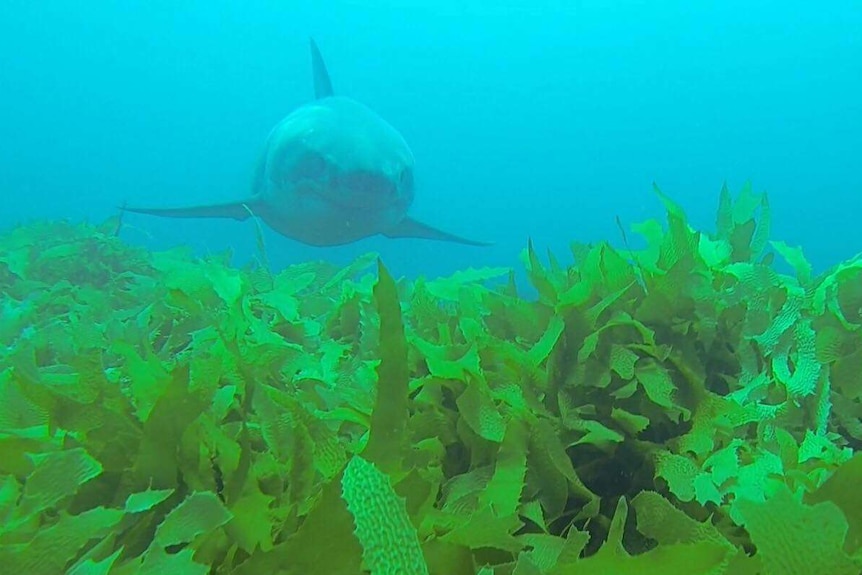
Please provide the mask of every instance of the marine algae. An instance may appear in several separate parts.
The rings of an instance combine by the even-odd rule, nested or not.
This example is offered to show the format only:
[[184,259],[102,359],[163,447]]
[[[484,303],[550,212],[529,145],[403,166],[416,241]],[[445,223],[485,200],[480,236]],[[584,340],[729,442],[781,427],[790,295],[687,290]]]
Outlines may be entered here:
[[529,244],[522,259],[536,298],[520,296],[512,269],[471,269],[437,280],[393,280],[376,254],[368,254],[342,270],[318,261],[294,265],[273,276],[260,268],[234,269],[218,256],[200,260],[180,251],[150,254],[117,238],[117,222],[96,226],[47,221],[13,229],[0,238],[0,559],[4,572],[33,575],[248,574],[499,575],[670,574],[857,575],[862,567],[862,509],[854,492],[862,477],[862,256],[815,276],[801,249],[769,239],[769,202],[746,186],[735,199],[722,188],[714,234],[692,229],[682,208],[656,188],[667,213],[667,225],[652,220],[632,227],[646,241],[644,249],[572,244],[572,265],[542,259]]

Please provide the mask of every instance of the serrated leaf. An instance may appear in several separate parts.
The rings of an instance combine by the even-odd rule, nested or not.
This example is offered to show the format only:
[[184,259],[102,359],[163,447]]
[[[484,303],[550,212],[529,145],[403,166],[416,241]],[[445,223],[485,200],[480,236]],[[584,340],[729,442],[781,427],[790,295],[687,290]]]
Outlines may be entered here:
[[403,500],[393,491],[389,478],[371,463],[358,456],[354,456],[346,467],[342,480],[342,495],[354,519],[357,537],[363,548],[363,555],[365,562],[372,573],[407,573],[419,575],[427,575],[428,571],[415,528],[411,523]]
[[444,300],[458,301],[460,297],[462,288],[473,289],[490,280],[495,280],[507,275],[512,271],[508,268],[496,267],[486,267],[484,268],[471,268],[455,272],[451,276],[430,281],[425,286],[429,293],[435,297]]
[[381,359],[377,369],[377,385],[375,405],[372,415],[368,442],[362,456],[378,466],[386,473],[395,473],[401,470],[402,460],[405,447],[405,434],[408,416],[408,387],[409,373],[407,365],[407,347],[402,319],[399,299],[395,283],[382,263],[378,260],[378,282],[374,289],[374,299],[380,318],[380,338],[379,347]]
[[18,512],[24,516],[41,511],[52,506],[65,497],[72,495],[85,483],[101,473],[102,465],[81,448],[73,449],[50,453],[32,455],[34,469],[24,486],[23,495]]
[[506,422],[496,405],[486,384],[480,380],[474,380],[467,385],[462,393],[456,400],[461,415],[475,433],[486,440],[498,443],[503,440],[506,429]]
[[164,489],[162,490],[149,490],[142,492],[134,493],[129,495],[126,501],[124,509],[126,513],[138,513],[147,511],[164,501],[174,493],[175,489]]
[[194,492],[170,512],[156,529],[154,543],[162,548],[174,545],[191,542],[198,536],[205,533],[209,533],[228,522],[232,516],[215,494],[211,492]]

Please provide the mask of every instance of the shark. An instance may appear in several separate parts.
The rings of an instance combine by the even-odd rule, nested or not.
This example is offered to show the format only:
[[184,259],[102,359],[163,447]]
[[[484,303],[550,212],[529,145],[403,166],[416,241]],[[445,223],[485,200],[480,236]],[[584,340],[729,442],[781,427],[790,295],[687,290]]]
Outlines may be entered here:
[[122,207],[124,211],[173,218],[228,218],[241,221],[256,215],[270,228],[281,235],[312,246],[333,246],[347,244],[377,234],[392,238],[418,238],[481,246],[491,243],[466,238],[419,221],[407,214],[415,196],[414,157],[403,136],[390,124],[364,104],[334,92],[328,70],[316,42],[311,37],[310,46],[315,99],[287,114],[270,132],[253,173],[250,196],[234,201],[184,207]]

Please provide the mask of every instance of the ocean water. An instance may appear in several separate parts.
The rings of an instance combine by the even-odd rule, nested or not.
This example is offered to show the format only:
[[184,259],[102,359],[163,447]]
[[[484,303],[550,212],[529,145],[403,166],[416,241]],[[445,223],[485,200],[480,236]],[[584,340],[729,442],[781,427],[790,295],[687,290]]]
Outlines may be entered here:
[[[5,0],[0,8],[0,230],[41,217],[99,221],[116,213],[117,205],[183,205],[243,198],[248,192],[254,163],[273,124],[313,97],[307,39],[314,36],[326,59],[336,92],[364,102],[403,133],[416,158],[416,198],[410,213],[422,220],[454,232],[495,242],[488,248],[376,237],[338,248],[311,248],[266,230],[267,249],[274,268],[314,258],[344,263],[367,251],[380,252],[395,274],[436,276],[469,266],[514,265],[528,239],[566,260],[569,241],[621,240],[614,218],[627,224],[664,215],[651,189],[653,181],[685,207],[694,225],[711,231],[720,187],[725,181],[735,192],[746,182],[770,195],[774,237],[802,247],[819,270],[862,250],[857,220],[862,212],[862,64],[862,10],[857,3],[751,2],[614,1],[450,2],[171,1],[40,2]],[[190,244],[199,254],[232,250],[239,265],[256,254],[252,222],[164,220],[130,214],[123,238],[156,249]]]
[[[859,575],[862,564],[862,400],[862,235],[862,7],[856,2],[437,1],[0,1],[0,573],[59,574],[509,575],[625,572],[697,575]],[[249,195],[255,163],[273,126],[315,95],[309,37],[320,47],[336,92],[368,105],[402,134],[416,158],[413,218],[491,246],[374,236],[336,247],[307,246],[263,227],[269,271],[245,266],[259,260],[259,230],[251,220],[167,219],[126,212],[115,236],[57,222],[100,222],[117,215],[119,206],[174,207],[234,201]],[[762,256],[764,212],[753,227],[749,194],[716,215],[722,185],[736,193],[748,184],[768,195],[775,260]],[[664,217],[669,205],[670,231],[636,256],[624,243],[642,244],[626,227]],[[507,277],[530,241],[535,248],[519,276],[528,298],[484,282]],[[576,267],[542,266],[548,251],[567,265],[571,241],[582,260]],[[199,255],[232,253],[231,263],[163,252],[182,245]],[[668,196],[684,208],[690,224],[715,236],[689,234]],[[443,276],[462,270],[453,280],[398,282],[399,277]],[[376,195],[346,200],[360,214]],[[814,279],[797,246],[823,275]],[[299,265],[314,259],[355,266]]]

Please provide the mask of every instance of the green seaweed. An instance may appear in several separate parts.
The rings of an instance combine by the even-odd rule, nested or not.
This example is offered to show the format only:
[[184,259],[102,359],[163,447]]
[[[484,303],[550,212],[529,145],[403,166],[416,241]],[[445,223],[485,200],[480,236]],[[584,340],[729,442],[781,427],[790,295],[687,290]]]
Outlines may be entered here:
[[441,279],[394,280],[375,253],[340,269],[320,261],[298,264],[273,274],[263,267],[232,268],[222,255],[199,259],[181,251],[150,253],[124,244],[113,221],[97,226],[41,221],[0,235],[0,563],[6,570],[37,575],[244,574],[320,574],[540,575],[648,573],[772,575],[858,573],[862,567],[862,513],[856,493],[862,472],[858,451],[862,437],[862,257],[858,256],[817,275],[799,248],[769,239],[769,201],[746,185],[736,198],[722,188],[714,234],[693,229],[680,205],[655,187],[668,219],[633,225],[646,242],[642,250],[572,243],[570,265],[550,255],[546,264],[530,243],[521,258],[536,298],[521,297],[513,269],[469,269]]

